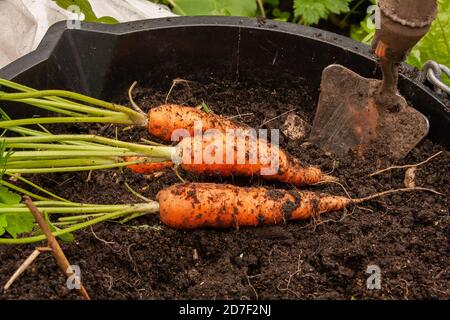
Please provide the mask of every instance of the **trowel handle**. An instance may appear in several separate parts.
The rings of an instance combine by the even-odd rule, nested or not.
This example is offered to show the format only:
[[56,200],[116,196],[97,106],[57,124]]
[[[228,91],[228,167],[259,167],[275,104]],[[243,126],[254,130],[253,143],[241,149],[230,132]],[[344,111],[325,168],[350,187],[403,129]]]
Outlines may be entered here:
[[379,0],[380,16],[380,29],[377,30],[374,41],[372,45],[378,58],[384,58],[392,63],[398,63],[404,61],[411,48],[427,33],[437,13],[437,5],[436,0]]

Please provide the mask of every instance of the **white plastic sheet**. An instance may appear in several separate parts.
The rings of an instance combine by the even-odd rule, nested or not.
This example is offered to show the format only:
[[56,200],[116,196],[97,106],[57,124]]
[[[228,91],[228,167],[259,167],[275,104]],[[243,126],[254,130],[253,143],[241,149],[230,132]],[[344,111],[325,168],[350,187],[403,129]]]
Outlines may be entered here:
[[[42,39],[49,27],[56,22],[73,18],[72,14],[62,9],[51,0],[0,0],[0,68],[35,49]],[[155,4],[145,0],[89,0],[94,12],[98,17],[105,16],[111,16],[121,22],[140,20],[144,19],[174,16],[166,7]]]

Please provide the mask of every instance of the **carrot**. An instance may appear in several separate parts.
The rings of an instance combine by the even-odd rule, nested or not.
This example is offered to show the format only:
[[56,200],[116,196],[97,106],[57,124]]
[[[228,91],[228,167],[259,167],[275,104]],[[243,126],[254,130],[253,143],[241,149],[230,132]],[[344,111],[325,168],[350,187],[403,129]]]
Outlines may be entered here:
[[[155,162],[141,163],[130,165],[128,165],[128,169],[129,167],[133,172],[138,173],[148,174],[156,172],[166,170],[164,169],[172,168],[175,164],[171,161],[165,161],[161,162]],[[125,162],[131,162],[142,159],[141,158],[141,157],[125,157]]]
[[163,105],[151,109],[148,114],[148,132],[152,135],[164,141],[171,141],[172,135],[173,132],[178,129],[186,129],[190,136],[194,136],[194,125],[196,121],[202,124],[202,133],[210,129],[216,129],[224,133],[228,129],[241,130],[246,131],[250,129],[247,125],[236,122],[219,115],[204,112],[204,111],[191,107],[171,104]]
[[159,203],[160,219],[164,224],[177,229],[193,229],[206,227],[223,228],[246,226],[271,225],[280,224],[292,220],[299,220],[314,217],[324,213],[340,210],[352,204],[357,204],[394,193],[417,191],[425,191],[443,195],[431,189],[421,188],[411,188],[390,190],[363,198],[357,199],[352,199],[345,197],[322,194],[306,191],[269,189],[261,187],[244,188],[231,185],[207,183],[189,183],[176,185],[161,190],[156,197]]
[[188,229],[207,227],[224,228],[244,226],[272,225],[282,223],[289,220],[305,219],[323,213],[341,209],[349,205],[353,201],[348,198],[304,191],[270,190],[262,187],[250,188],[243,188],[230,185],[205,183],[201,184],[192,183],[176,185],[162,190],[156,196],[160,206],[160,218],[163,223],[173,228]]
[[[223,134],[215,134],[210,136],[204,136],[203,139],[189,138],[183,139],[178,146],[178,148],[182,154],[182,162],[181,166],[184,170],[195,173],[218,174],[222,176],[250,176],[257,175],[267,180],[272,180],[299,185],[310,185],[320,182],[335,181],[335,178],[327,175],[318,168],[310,166],[305,166],[297,159],[293,157],[276,146],[271,144],[264,139],[252,138],[246,135],[241,137],[233,136],[227,140],[227,136]],[[196,164],[195,161],[196,150],[202,150],[204,158],[202,163]],[[206,155],[212,157],[217,156],[218,162],[210,164],[205,162]],[[227,155],[227,150],[231,153]]]
[[[27,125],[53,123],[109,123],[127,125],[147,128],[149,133],[165,141],[171,141],[172,133],[177,129],[186,129],[192,136],[194,129],[194,124],[197,120],[202,123],[203,131],[214,128],[225,132],[226,129],[249,129],[246,125],[238,123],[221,116],[204,112],[195,108],[171,104],[161,105],[151,109],[148,113],[143,112],[132,100],[134,109],[104,101],[73,92],[61,90],[38,90],[10,81],[0,78],[0,85],[14,90],[16,92],[8,93],[0,91],[0,101],[10,101],[28,104],[45,110],[58,113],[60,117],[48,117],[10,120],[1,121],[0,128],[8,128]],[[131,89],[129,95],[131,96]]]
[[18,130],[31,136],[0,138],[0,143],[4,143],[8,156],[4,166],[6,173],[16,174],[62,172],[88,171],[129,166],[135,173],[151,173],[176,166],[195,174],[205,174],[227,176],[260,176],[264,179],[299,185],[309,185],[321,182],[335,182],[335,178],[324,173],[319,168],[303,165],[300,161],[264,139],[245,134],[238,136],[219,133],[184,138],[177,146],[147,145],[125,142],[93,135],[61,135],[43,134]]
[[[247,135],[228,137],[224,134],[217,133],[212,135],[206,135],[201,138],[191,137],[184,138],[175,148],[178,155],[177,164],[186,171],[197,174],[210,174],[222,176],[260,176],[264,179],[299,185],[309,185],[321,182],[331,182],[337,179],[324,173],[318,168],[311,166],[305,166],[297,159],[263,139],[253,138]],[[151,173],[155,171],[153,163],[129,166],[135,173]]]

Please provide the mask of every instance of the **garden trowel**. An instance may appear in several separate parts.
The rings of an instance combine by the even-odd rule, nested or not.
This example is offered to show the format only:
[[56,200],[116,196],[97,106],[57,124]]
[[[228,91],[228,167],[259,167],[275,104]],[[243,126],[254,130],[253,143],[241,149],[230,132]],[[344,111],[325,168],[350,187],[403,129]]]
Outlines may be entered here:
[[379,0],[379,20],[381,28],[377,30],[373,44],[383,75],[382,81],[363,77],[341,65],[330,65],[322,72],[321,91],[317,109],[309,141],[315,143],[324,150],[332,153],[337,156],[344,156],[351,150],[362,156],[371,153],[397,159],[404,158],[429,132],[429,121],[425,116],[409,105],[397,91],[399,65],[406,57],[412,47],[427,33],[436,14],[437,7],[435,0]]

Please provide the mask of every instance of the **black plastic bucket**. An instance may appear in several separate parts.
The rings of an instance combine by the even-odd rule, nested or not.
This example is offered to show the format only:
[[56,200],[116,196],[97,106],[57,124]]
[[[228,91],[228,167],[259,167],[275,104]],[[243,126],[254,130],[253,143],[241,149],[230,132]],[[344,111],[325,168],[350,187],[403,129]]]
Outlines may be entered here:
[[[80,29],[68,29],[65,22],[58,23],[51,27],[38,49],[0,70],[0,77],[17,81],[39,89],[57,88],[71,90],[106,99],[116,89],[118,84],[135,80],[164,81],[178,77],[186,77],[199,70],[238,80],[258,77],[260,82],[282,76],[305,77],[318,96],[321,73],[328,64],[339,63],[366,77],[379,77],[379,72],[375,60],[368,47],[352,40],[329,32],[293,24],[234,17],[178,17],[174,18],[147,20],[115,25],[107,25],[83,23]],[[430,139],[450,149],[450,111],[429,88],[403,74],[400,80],[400,91],[413,106],[429,117],[431,125]],[[15,118],[25,115],[25,109],[14,105],[14,109],[8,107],[8,113]]]

